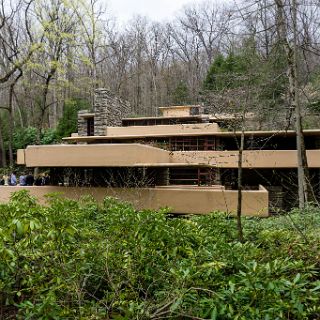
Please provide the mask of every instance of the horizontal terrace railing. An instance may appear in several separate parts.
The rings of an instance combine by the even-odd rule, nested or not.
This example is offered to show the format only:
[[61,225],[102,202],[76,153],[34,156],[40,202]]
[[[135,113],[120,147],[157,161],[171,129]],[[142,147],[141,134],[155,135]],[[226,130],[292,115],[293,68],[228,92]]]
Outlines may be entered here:
[[[207,214],[216,211],[220,211],[227,212],[233,215],[236,213],[238,192],[235,190],[225,190],[224,188],[194,187],[193,188],[180,186],[161,188],[99,188],[77,187],[47,186],[33,186],[29,187],[11,186],[0,186],[0,202],[7,202],[13,192],[23,189],[27,189],[32,195],[36,197],[43,203],[45,203],[45,195],[49,193],[57,192],[66,197],[72,199],[78,199],[82,196],[87,195],[92,195],[96,200],[101,201],[107,196],[111,196],[116,197],[122,200],[131,202],[137,209],[158,209],[166,207],[171,208],[170,212],[178,214]],[[264,187],[260,186],[258,190],[246,190],[242,191],[242,214],[248,216],[268,216],[268,211],[269,193]]]

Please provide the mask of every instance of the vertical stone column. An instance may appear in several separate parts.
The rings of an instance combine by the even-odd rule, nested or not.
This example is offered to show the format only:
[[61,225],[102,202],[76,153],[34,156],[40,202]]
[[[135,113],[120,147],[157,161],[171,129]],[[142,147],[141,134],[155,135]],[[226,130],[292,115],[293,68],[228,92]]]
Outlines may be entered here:
[[78,112],[78,135],[81,136],[87,136],[87,120],[83,117],[81,115],[89,112],[87,111],[89,110],[81,110],[79,111]]
[[131,109],[128,103],[125,102],[116,96],[108,90],[103,88],[95,89],[94,114],[94,129],[95,135],[100,136],[106,135],[107,126],[121,126],[121,119],[129,114]]

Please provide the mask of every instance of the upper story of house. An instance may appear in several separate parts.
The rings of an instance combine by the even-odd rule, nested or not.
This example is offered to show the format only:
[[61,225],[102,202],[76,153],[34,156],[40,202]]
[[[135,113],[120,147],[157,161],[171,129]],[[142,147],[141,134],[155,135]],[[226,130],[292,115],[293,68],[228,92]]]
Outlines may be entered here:
[[[156,117],[129,117],[131,111],[129,106],[123,101],[105,89],[97,89],[93,112],[81,111],[78,116],[78,133],[64,139],[65,144],[54,146],[32,146],[18,152],[18,162],[31,167],[40,166],[48,167],[55,166],[160,166],[212,166],[230,168],[236,168],[238,164],[238,151],[242,132],[235,129],[241,118],[238,114],[208,114],[203,106],[176,106],[159,108],[160,115]],[[293,168],[297,166],[296,138],[295,132],[291,130],[273,131],[256,131],[248,130],[243,132],[245,137],[244,152],[244,167],[253,168]],[[320,168],[320,129],[304,130],[306,148],[309,153],[309,167]],[[254,120],[254,114],[246,114],[246,123]]]
[[[85,110],[81,110],[78,114],[78,132],[73,134],[73,138],[82,137],[111,137],[161,135],[199,133],[199,132],[212,133],[221,132],[220,127],[225,131],[226,129],[235,128],[235,124],[239,122],[240,116],[237,114],[228,114],[224,113],[214,114],[209,114],[204,106],[198,105],[170,106],[158,108],[159,115],[151,117],[130,117],[131,111],[129,104],[119,98],[106,89],[95,89],[95,101],[93,107],[93,111]],[[251,113],[246,113],[246,120],[248,124],[255,116]]]
[[[131,109],[128,104],[105,89],[97,89],[95,93],[95,101],[92,113],[85,110],[80,111],[78,115],[78,132],[63,140],[69,143],[105,144],[114,143],[141,143],[171,151],[231,151],[238,150],[241,132],[235,129],[241,127],[242,115],[236,113],[232,114],[223,113],[209,114],[203,105],[168,106],[159,108],[159,117],[129,117]],[[252,130],[244,130],[245,140],[245,149],[250,150],[296,150],[296,141],[295,132],[291,130],[270,131]],[[305,141],[307,150],[320,149],[320,130],[305,130]],[[245,113],[245,128],[250,128],[255,121],[255,115],[251,113]]]

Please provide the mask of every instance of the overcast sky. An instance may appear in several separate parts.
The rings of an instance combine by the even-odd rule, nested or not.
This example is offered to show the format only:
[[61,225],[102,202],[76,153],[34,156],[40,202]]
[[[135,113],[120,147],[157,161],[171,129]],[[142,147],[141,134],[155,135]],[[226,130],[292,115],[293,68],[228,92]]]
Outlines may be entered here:
[[200,2],[204,0],[106,0],[107,4],[107,7],[116,18],[120,22],[125,22],[135,15],[140,14],[138,15],[148,16],[151,20],[155,20],[160,21],[172,18],[176,12],[186,4],[194,2]]

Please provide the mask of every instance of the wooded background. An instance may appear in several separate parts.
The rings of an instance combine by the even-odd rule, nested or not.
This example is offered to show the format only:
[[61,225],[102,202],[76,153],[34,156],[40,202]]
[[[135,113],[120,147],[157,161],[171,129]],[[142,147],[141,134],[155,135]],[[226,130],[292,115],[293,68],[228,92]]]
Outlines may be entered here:
[[91,108],[94,88],[105,86],[132,105],[132,116],[157,115],[157,108],[161,106],[187,104],[205,104],[213,112],[253,111],[257,116],[256,129],[280,129],[291,128],[297,116],[295,109],[298,102],[304,128],[319,127],[320,99],[320,74],[319,65],[320,43],[320,2],[315,0],[258,0],[217,2],[205,1],[183,7],[172,21],[162,23],[150,21],[147,17],[135,16],[124,27],[120,27],[115,17],[111,16],[101,0],[0,0],[0,166],[13,165],[15,150],[31,143],[51,143],[76,130],[76,114],[78,110]]

